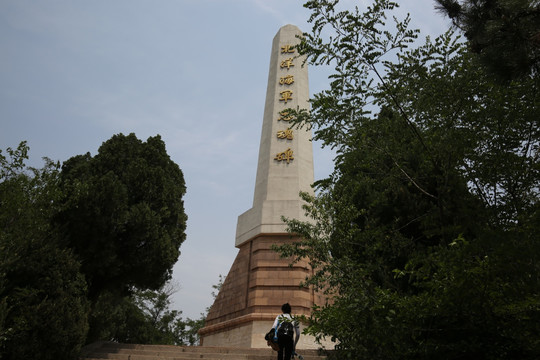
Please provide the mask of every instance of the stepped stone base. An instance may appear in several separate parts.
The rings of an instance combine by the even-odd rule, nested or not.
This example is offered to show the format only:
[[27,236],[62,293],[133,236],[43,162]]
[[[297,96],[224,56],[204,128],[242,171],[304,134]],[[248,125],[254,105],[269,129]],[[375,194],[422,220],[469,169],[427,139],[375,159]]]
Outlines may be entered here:
[[[267,314],[267,318],[271,318],[271,320],[265,321],[249,321],[249,316],[245,318],[245,323],[225,330],[212,332],[204,337],[203,346],[224,346],[224,344],[229,344],[226,346],[245,348],[264,348],[268,346],[263,336],[271,329],[275,315]],[[326,349],[331,349],[335,344],[329,341],[318,344],[313,336],[301,335],[296,347],[300,349],[318,350],[322,347]],[[257,314],[257,317],[264,317],[265,314]],[[303,326],[301,323],[300,330],[303,331]],[[226,327],[228,324],[219,324]]]
[[[163,345],[151,345],[123,344],[108,342],[100,342],[87,346],[83,351],[83,355],[80,359],[89,360],[106,359],[129,360],[165,360],[202,359],[225,360],[274,360],[277,356],[276,352],[267,347],[261,349],[245,348],[197,346],[191,347]],[[314,350],[299,350],[298,353],[303,356],[304,360],[323,360],[327,358],[327,354]]]
[[[210,332],[203,339],[203,346],[226,346],[246,348],[263,348],[267,346],[263,336],[268,332],[272,325],[273,321],[250,321],[251,316],[247,316],[228,323],[218,325],[215,331],[207,328]],[[224,328],[220,332],[220,328]]]
[[[281,305],[287,301],[291,306],[293,315],[309,315],[314,304],[323,305],[326,300],[323,295],[317,292],[312,288],[301,288],[300,283],[313,272],[306,261],[300,261],[291,266],[291,259],[280,258],[279,254],[272,250],[272,245],[292,243],[300,239],[285,233],[283,234],[262,234],[239,246],[239,252],[206,319],[206,326],[199,331],[202,346],[225,346],[255,348],[263,348],[267,346],[263,336],[271,329],[275,317],[281,313]],[[318,349],[321,345],[317,344],[314,338],[302,335],[296,348],[301,349]],[[333,348],[333,344],[321,344],[329,348]]]

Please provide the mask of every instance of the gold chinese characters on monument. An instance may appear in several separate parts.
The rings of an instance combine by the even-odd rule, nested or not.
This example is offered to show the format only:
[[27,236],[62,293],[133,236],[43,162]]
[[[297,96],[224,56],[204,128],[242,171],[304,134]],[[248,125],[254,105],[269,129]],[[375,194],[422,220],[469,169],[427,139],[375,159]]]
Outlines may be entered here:
[[293,45],[292,45],[286,44],[288,45],[281,46],[281,53],[294,53],[295,51],[295,49]]
[[290,69],[290,67],[294,67],[293,58],[289,58],[284,60],[283,60],[280,65],[280,68],[287,68],[288,71]]
[[285,161],[288,163],[292,160],[294,160],[293,153],[293,151],[289,148],[283,152],[276,154],[276,155],[274,159],[280,161]]
[[279,118],[276,120],[281,121],[287,121],[287,122],[292,120],[293,118],[293,116],[289,114],[289,112],[285,110],[278,112]]
[[[293,149],[289,148],[288,149],[275,155],[274,159],[280,162],[285,161],[288,165],[294,158]],[[294,139],[293,130],[289,128],[282,130],[278,130],[276,134],[278,139],[292,140]],[[287,89],[280,92],[279,102],[286,104],[293,99],[293,92],[294,91]],[[288,72],[294,65],[294,57],[284,59],[280,61],[280,69]],[[279,84],[286,87],[291,86],[294,82],[294,75],[288,74],[284,76],[280,76]],[[279,117],[277,121],[283,121],[287,122],[293,119],[287,110],[283,110],[278,113]],[[295,52],[294,46],[289,44],[281,46],[281,54],[290,54]]]
[[284,77],[281,77],[279,82],[281,86],[282,85],[292,85],[290,84],[294,83],[294,76],[290,75],[288,75]]
[[289,128],[285,129],[287,130],[281,130],[277,132],[277,138],[282,139],[286,139],[291,140],[294,138],[293,134],[293,130]]
[[285,105],[288,101],[292,100],[292,96],[293,92],[290,90],[284,90],[286,91],[281,91],[280,94],[281,97],[280,97],[279,101],[284,101]]

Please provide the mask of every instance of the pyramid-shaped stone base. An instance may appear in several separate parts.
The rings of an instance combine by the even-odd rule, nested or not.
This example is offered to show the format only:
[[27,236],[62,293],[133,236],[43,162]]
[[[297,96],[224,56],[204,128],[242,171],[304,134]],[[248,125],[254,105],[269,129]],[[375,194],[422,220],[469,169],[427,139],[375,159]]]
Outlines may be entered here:
[[[281,259],[278,253],[271,249],[272,245],[290,243],[299,240],[288,234],[262,234],[243,244],[239,248],[239,252],[206,319],[206,326],[199,332],[203,346],[228,346],[250,348],[263,348],[267,346],[264,336],[270,329],[276,316],[281,314],[281,305],[287,302],[291,305],[294,315],[309,315],[314,304],[323,305],[324,297],[310,288],[300,287],[301,282],[312,273],[308,263],[304,261],[291,265],[291,259]],[[301,336],[297,349],[317,349],[321,346],[315,343],[313,338]]]

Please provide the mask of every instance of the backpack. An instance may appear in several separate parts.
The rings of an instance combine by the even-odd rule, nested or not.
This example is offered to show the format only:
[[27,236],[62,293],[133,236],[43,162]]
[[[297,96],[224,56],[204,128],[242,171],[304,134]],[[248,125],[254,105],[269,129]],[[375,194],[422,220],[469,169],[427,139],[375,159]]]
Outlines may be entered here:
[[286,320],[278,324],[277,331],[278,336],[287,336],[291,338],[293,338],[294,330],[294,326],[291,321]]
[[279,346],[277,342],[274,342],[275,331],[276,330],[272,328],[265,336],[265,340],[267,341],[267,345],[271,347],[274,351],[279,351]]

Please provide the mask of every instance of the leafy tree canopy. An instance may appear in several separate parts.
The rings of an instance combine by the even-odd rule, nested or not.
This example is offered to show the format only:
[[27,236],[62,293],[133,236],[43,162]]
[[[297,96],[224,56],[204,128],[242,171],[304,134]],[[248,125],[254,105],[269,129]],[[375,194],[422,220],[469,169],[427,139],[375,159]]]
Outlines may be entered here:
[[463,1],[451,0],[436,0],[439,9],[452,19],[453,24],[463,32],[468,40],[472,51],[479,54],[482,62],[494,73],[500,78],[506,80],[529,75],[538,76],[540,68],[540,2],[530,0],[467,0]]
[[[205,313],[201,313],[199,319],[183,318],[182,311],[171,309],[171,296],[176,290],[169,281],[161,288],[157,290],[137,290],[131,295],[120,298],[112,294],[102,293],[95,305],[91,320],[92,325],[89,336],[92,340],[103,339],[109,339],[124,343],[162,344],[189,346],[199,345],[199,339],[198,331],[203,327],[209,308]],[[217,285],[213,285],[213,289],[219,290],[223,280],[221,274]],[[215,299],[216,294],[212,291],[212,295]]]
[[313,32],[305,34],[299,49],[313,65],[331,64],[334,68],[329,89],[314,95],[311,112],[297,111],[296,123],[314,126],[315,138],[336,149],[335,169],[329,178],[316,183],[318,196],[303,195],[308,202],[306,210],[315,221],[309,224],[288,219],[289,231],[302,235],[303,241],[280,248],[283,255],[309,259],[316,273],[306,282],[325,290],[332,298],[332,302],[313,311],[311,334],[336,339],[341,358],[402,359],[537,358],[540,352],[537,336],[540,331],[539,263],[540,189],[540,105],[537,81],[529,77],[501,86],[479,64],[480,59],[449,32],[416,48],[410,48],[418,33],[408,29],[409,18],[388,20],[396,4],[385,0],[376,0],[366,9],[336,11],[337,1],[309,1],[304,5],[312,11]]
[[180,246],[185,239],[186,218],[182,199],[185,192],[185,185],[182,171],[167,155],[165,145],[159,136],[151,137],[144,143],[133,134],[127,135],[118,134],[103,143],[93,158],[89,153],[73,157],[64,163],[60,177],[63,194],[62,208],[55,221],[62,227],[67,247],[72,248],[81,261],[82,268],[89,285],[90,297],[95,298],[103,291],[121,290],[128,291],[133,287],[144,289],[158,289],[170,278],[173,264],[178,260]]
[[76,359],[79,351],[85,340],[88,327],[88,305],[85,279],[79,272],[80,266],[69,249],[58,247],[58,234],[55,227],[51,225],[51,219],[55,211],[60,195],[58,184],[59,164],[47,160],[43,169],[28,169],[24,163],[27,158],[28,147],[24,141],[16,150],[8,148],[6,157],[0,152],[0,358],[7,359]]
[[0,150],[0,357],[8,359],[30,358],[39,359],[77,358],[81,346],[88,341],[118,339],[147,339],[152,342],[168,342],[168,332],[163,330],[172,321],[179,321],[177,312],[166,309],[169,300],[156,295],[156,308],[163,309],[158,321],[148,321],[148,315],[134,302],[134,292],[145,294],[147,289],[158,289],[170,278],[172,267],[179,255],[179,247],[184,240],[186,219],[182,199],[185,189],[182,172],[166,153],[164,144],[157,135],[143,142],[132,135],[115,135],[101,146],[96,156],[82,155],[71,158],[61,166],[47,159],[42,169],[26,168],[28,147],[24,141],[16,150],[8,149],[5,156]]

